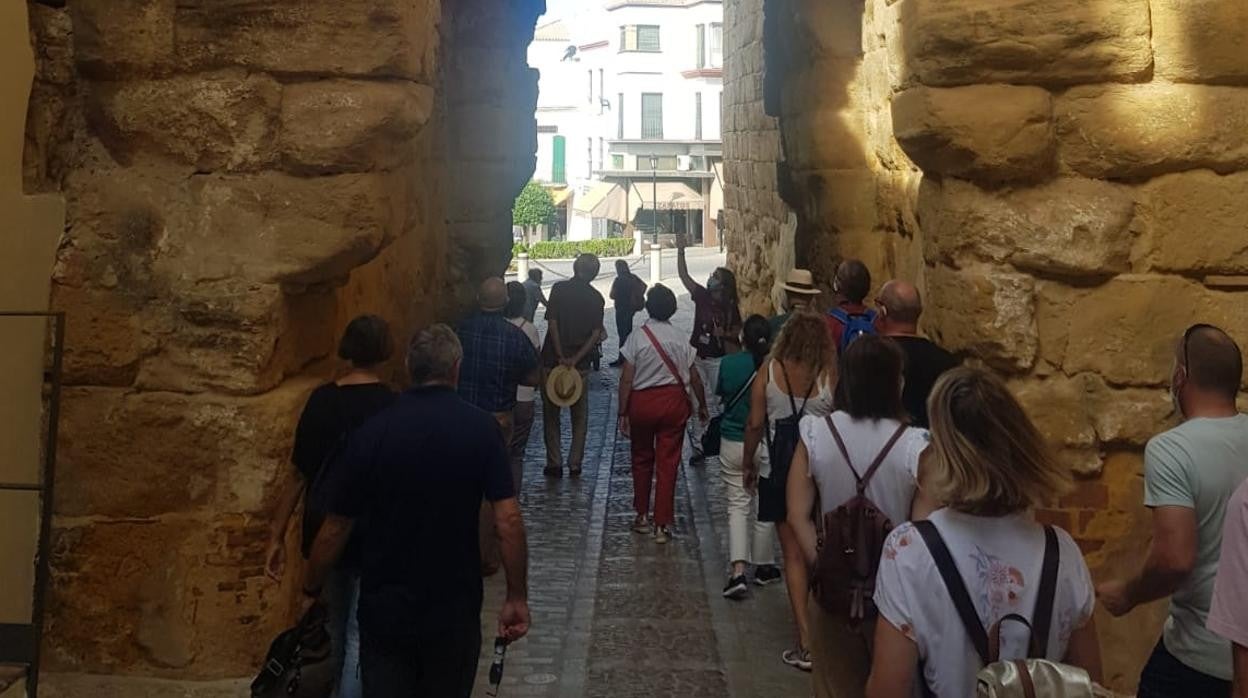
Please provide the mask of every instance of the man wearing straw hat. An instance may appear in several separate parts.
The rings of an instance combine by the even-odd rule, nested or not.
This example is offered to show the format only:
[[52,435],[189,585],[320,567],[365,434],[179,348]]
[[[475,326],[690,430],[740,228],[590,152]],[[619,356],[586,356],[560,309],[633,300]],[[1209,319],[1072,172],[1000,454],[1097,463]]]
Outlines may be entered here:
[[588,400],[585,380],[591,363],[597,355],[597,345],[605,338],[604,317],[605,299],[591,284],[600,271],[600,262],[594,254],[581,254],[573,264],[573,278],[554,285],[549,296],[546,315],[548,327],[542,352],[542,363],[547,371],[543,400],[543,424],[547,458],[544,474],[549,477],[563,477],[561,417],[562,408],[570,408],[572,419],[572,437],[567,463],[569,475],[577,478],[582,471],[588,422]]
[[789,271],[782,287],[785,293],[784,313],[776,315],[769,319],[772,331],[771,335],[774,339],[792,314],[798,310],[810,307],[822,292],[814,285],[812,272],[805,269],[794,269]]

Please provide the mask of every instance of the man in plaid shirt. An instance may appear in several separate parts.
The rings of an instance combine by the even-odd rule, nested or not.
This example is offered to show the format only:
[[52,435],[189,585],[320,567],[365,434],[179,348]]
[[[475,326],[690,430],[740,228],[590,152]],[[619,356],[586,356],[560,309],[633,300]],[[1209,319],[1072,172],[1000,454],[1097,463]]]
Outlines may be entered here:
[[[504,279],[493,277],[483,281],[478,291],[478,311],[461,321],[457,328],[457,334],[463,349],[458,388],[459,395],[467,402],[493,415],[498,424],[505,443],[510,443],[513,411],[516,401],[516,390],[519,385],[537,386],[540,378],[537,353],[523,331],[506,320],[502,312],[509,300]],[[489,502],[483,502],[480,523],[480,540],[482,555],[482,573],[488,576],[498,572],[500,560],[493,524],[494,516]]]

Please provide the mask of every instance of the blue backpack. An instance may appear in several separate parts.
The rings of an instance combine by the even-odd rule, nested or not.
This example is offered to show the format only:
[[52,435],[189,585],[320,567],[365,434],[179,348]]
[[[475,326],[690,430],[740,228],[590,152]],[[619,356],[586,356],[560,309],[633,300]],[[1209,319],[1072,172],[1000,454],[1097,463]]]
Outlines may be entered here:
[[852,341],[863,335],[873,335],[877,334],[875,323],[877,315],[876,311],[868,309],[865,313],[857,314],[850,314],[840,307],[829,310],[829,315],[842,323],[844,329],[838,349],[839,354],[843,354]]

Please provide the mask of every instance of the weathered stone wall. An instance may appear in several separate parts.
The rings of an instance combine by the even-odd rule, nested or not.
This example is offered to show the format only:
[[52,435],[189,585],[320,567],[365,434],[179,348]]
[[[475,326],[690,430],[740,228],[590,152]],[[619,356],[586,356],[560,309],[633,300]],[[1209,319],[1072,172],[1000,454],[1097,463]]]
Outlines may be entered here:
[[725,73],[722,122],[725,160],[724,179],[726,242],[744,304],[749,311],[767,314],[778,299],[776,291],[786,272],[794,266],[793,258],[796,217],[779,195],[778,182],[784,163],[778,120],[767,113],[765,106],[764,13],[762,0],[726,0],[725,5]]
[[[1150,528],[1142,503],[1141,450],[1148,437],[1173,423],[1166,387],[1175,337],[1192,321],[1216,322],[1248,344],[1248,125],[1244,116],[1248,100],[1248,7],[1236,0],[768,0],[765,7],[785,28],[765,48],[767,74],[781,80],[780,126],[787,172],[776,188],[799,214],[796,258],[826,278],[842,255],[866,259],[880,279],[899,274],[919,280],[927,294],[926,330],[944,345],[1005,374],[1080,479],[1078,490],[1041,514],[1074,532],[1098,578],[1127,573],[1141,563]],[[1153,605],[1122,621],[1100,620],[1111,683],[1130,688],[1156,636],[1164,605]],[[760,3],[729,5],[729,26],[747,21],[731,12],[759,12]]]
[[[63,191],[69,217],[54,270],[52,304],[69,315],[47,670],[196,679],[247,675],[272,635],[287,619],[298,565],[279,588],[261,572],[267,515],[288,462],[293,425],[308,390],[332,373],[336,334],[356,312],[377,312],[391,320],[400,339],[415,325],[452,316],[481,274],[502,271],[510,248],[509,204],[532,165],[536,77],[523,58],[542,0],[323,0],[288,2],[165,0],[71,0],[62,7],[30,2],[32,33],[39,66],[27,125],[26,184],[29,191]],[[491,143],[469,143],[464,134],[479,127]],[[523,116],[500,123],[500,110]]]

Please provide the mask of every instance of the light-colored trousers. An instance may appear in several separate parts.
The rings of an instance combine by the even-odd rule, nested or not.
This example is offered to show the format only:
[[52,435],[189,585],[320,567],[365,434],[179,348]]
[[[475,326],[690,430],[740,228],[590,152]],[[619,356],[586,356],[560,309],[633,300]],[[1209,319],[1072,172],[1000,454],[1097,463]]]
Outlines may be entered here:
[[[717,386],[721,358],[696,358],[695,366],[703,385],[708,411],[712,418],[719,415],[723,410],[719,400],[714,397]],[[689,420],[688,431],[691,446],[695,454],[700,454],[702,450],[702,439],[707,425],[695,416]],[[696,408],[697,402],[696,397],[691,396],[692,403]]]
[[774,524],[759,521],[757,517],[757,495],[749,493],[744,487],[743,460],[744,446],[742,442],[722,439],[720,449],[720,477],[726,488],[729,525],[730,562],[749,562],[756,565],[770,565],[775,563],[774,550]]

